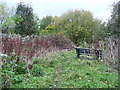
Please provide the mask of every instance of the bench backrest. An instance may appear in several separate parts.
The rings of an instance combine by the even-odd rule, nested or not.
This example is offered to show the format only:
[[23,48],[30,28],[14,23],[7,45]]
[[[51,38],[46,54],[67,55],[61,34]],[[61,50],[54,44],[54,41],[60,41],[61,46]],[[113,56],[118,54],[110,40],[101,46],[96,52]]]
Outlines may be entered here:
[[[77,57],[79,57],[79,55],[90,55],[90,50],[91,52],[90,48],[76,48]],[[98,49],[94,50],[94,52],[95,56],[99,57],[97,58],[102,57],[102,50]]]
[[80,48],[79,51],[79,53],[83,54],[82,53],[90,54],[90,49],[84,48]]
[[97,49],[99,50],[94,50],[95,55],[99,58],[100,57],[102,57],[102,50],[101,50]]

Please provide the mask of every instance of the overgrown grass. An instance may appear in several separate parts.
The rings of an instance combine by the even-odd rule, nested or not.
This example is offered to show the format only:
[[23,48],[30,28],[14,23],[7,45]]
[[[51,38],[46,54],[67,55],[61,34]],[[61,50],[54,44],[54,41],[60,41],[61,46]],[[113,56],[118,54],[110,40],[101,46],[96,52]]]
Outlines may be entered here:
[[118,86],[118,76],[117,72],[112,71],[112,69],[104,65],[102,61],[94,60],[89,60],[85,58],[81,59],[77,59],[76,57],[75,50],[74,50],[67,52],[63,51],[50,53],[46,56],[42,58],[38,59],[33,59],[33,62],[37,62],[36,66],[40,68],[40,70],[42,70],[43,75],[38,76],[40,75],[39,74],[35,76],[30,74],[31,75],[23,74],[23,76],[27,78],[25,79],[19,83],[17,83],[10,87],[17,88],[117,88]]

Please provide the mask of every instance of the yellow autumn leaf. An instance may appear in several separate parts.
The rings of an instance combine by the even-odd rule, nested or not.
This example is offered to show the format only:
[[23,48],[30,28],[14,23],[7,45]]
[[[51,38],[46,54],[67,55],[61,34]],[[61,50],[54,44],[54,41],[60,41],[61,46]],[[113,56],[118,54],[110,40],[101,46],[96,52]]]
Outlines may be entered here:
[[71,86],[70,86],[70,88],[75,88]]
[[81,76],[79,79],[82,80]]
[[78,61],[81,61],[81,59],[78,59]]

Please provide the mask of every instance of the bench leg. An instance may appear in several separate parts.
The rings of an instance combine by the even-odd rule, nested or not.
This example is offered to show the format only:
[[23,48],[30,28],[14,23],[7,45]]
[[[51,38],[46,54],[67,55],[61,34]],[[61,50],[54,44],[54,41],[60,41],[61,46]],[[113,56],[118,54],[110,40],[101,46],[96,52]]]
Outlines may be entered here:
[[77,59],[78,58],[80,58],[79,49],[80,48],[76,48]]
[[80,56],[81,55],[77,54],[77,58],[80,58]]

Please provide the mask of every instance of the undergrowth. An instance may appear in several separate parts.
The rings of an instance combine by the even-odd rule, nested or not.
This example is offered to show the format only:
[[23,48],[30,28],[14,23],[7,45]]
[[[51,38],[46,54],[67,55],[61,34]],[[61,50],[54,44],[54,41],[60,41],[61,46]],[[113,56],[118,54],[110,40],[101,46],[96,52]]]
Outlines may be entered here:
[[[52,52],[48,54],[44,57],[38,59],[36,58],[32,59],[32,62],[35,63],[33,68],[30,70],[30,74],[23,74],[19,75],[19,79],[20,77],[24,77],[21,82],[12,84],[10,87],[13,88],[117,88],[118,86],[118,76],[117,72],[112,71],[112,69],[107,67],[102,61],[98,60],[90,60],[86,58],[82,57],[80,59],[76,58],[76,55],[75,50],[71,50],[73,51],[60,51]],[[36,72],[35,74],[31,72]]]

